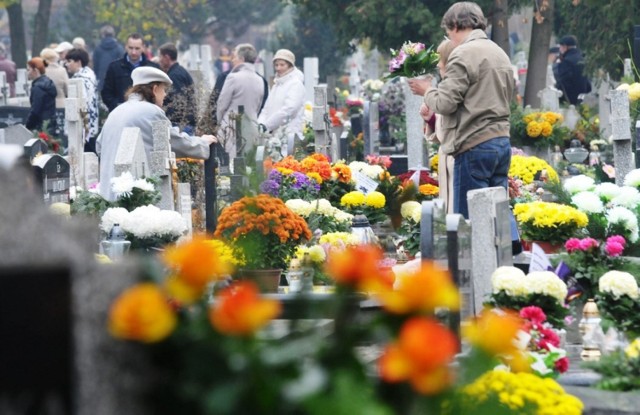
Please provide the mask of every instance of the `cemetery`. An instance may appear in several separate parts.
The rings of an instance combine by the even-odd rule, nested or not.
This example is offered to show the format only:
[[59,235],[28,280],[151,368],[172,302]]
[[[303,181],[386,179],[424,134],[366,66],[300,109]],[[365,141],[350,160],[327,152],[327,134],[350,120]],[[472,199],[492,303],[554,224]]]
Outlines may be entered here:
[[[146,147],[140,127],[123,128],[109,183],[101,183],[101,155],[85,149],[87,106],[82,80],[70,78],[64,108],[56,108],[56,132],[26,129],[31,83],[25,69],[18,69],[13,97],[4,71],[0,76],[0,414],[328,414],[640,414],[640,398],[640,129],[640,80],[631,57],[621,60],[623,76],[615,80],[608,74],[592,79],[593,91],[579,95],[579,105],[569,104],[556,84],[551,63],[533,104],[522,104],[528,79],[524,51],[513,55],[515,92],[509,119],[510,162],[507,187],[491,186],[467,191],[468,218],[449,202],[446,176],[453,157],[453,175],[460,174],[458,154],[446,154],[430,136],[427,117],[421,115],[427,98],[413,92],[411,82],[427,77],[433,90],[446,81],[446,75],[435,76],[439,55],[427,45],[407,41],[398,51],[356,50],[338,74],[326,74],[317,56],[297,56],[297,65],[304,75],[303,134],[264,130],[242,105],[232,109],[230,133],[211,119],[210,96],[217,76],[211,44],[193,43],[182,48],[179,61],[195,81],[197,133],[217,135],[206,160],[176,157],[170,120],[152,122],[153,148]],[[277,51],[264,47],[254,68],[272,86],[278,76],[271,64]],[[423,50],[424,72],[396,73],[395,59],[416,57]],[[229,155],[222,137],[232,140],[237,154]],[[434,136],[440,133],[441,114],[434,115]]]

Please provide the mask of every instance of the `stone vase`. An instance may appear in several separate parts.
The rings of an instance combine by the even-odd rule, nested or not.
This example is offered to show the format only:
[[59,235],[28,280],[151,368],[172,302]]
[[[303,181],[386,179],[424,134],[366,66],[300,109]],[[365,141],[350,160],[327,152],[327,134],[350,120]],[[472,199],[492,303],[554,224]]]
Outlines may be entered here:
[[281,275],[283,270],[281,269],[240,269],[237,273],[236,278],[242,280],[247,280],[252,281],[257,284],[261,292],[268,293],[277,293],[280,282]]

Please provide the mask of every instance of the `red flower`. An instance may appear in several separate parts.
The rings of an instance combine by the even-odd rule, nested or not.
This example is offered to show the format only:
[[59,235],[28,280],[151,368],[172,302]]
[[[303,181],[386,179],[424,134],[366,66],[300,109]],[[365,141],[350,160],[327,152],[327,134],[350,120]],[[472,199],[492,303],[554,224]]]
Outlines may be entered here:
[[549,350],[549,344],[557,348],[560,344],[560,340],[557,334],[553,330],[544,328],[540,328],[539,331],[541,338],[538,343],[539,347],[544,349]]
[[569,359],[566,357],[565,357],[558,359],[555,363],[555,369],[560,373],[564,373],[568,370],[569,366]]
[[533,324],[542,324],[546,320],[546,316],[542,309],[536,306],[529,306],[521,309],[520,312],[520,316],[524,319],[530,320]]

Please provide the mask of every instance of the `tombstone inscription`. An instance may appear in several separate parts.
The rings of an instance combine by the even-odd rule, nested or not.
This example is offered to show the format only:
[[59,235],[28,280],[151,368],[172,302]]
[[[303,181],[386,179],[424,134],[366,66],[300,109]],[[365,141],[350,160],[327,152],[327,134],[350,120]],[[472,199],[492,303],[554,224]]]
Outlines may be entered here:
[[65,203],[69,203],[70,174],[70,165],[64,158],[56,154],[46,154],[34,159],[32,164],[36,177],[36,181],[41,187],[45,204],[49,205],[60,202]]

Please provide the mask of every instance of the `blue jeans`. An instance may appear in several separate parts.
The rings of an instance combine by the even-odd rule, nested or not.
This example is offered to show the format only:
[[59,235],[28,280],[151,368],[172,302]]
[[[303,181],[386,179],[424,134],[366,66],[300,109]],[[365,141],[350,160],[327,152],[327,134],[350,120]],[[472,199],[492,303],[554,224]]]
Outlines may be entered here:
[[511,157],[511,149],[509,137],[498,137],[484,142],[469,150],[456,156],[454,168],[454,212],[462,214],[465,218],[469,218],[467,199],[467,192],[476,189],[500,186],[508,189],[508,174]]

